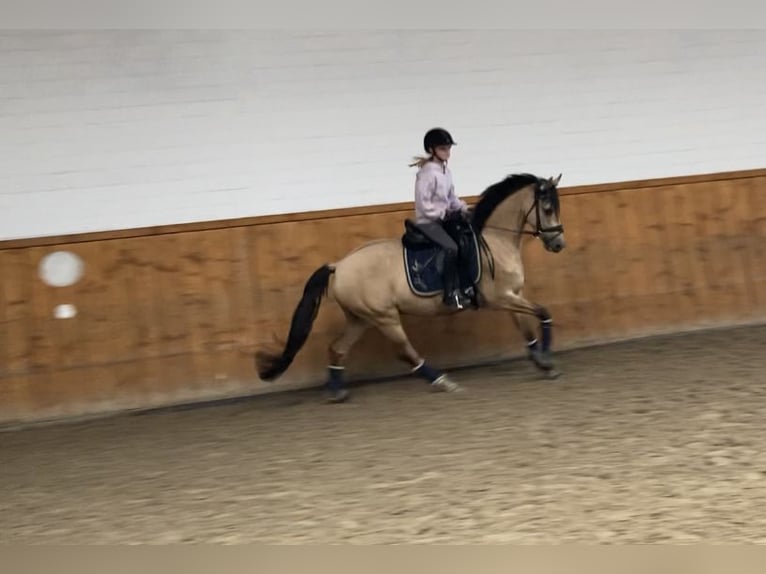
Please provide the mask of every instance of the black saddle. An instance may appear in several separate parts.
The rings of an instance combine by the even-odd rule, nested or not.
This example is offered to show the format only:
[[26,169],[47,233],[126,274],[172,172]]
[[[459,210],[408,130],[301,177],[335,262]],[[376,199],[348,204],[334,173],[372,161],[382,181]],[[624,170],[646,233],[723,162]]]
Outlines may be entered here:
[[[464,248],[474,240],[475,236],[474,231],[469,221],[468,221],[460,215],[454,215],[443,220],[443,227],[447,234],[455,241],[459,248]],[[419,228],[416,222],[411,219],[406,219],[404,223],[405,231],[402,237],[402,244],[406,247],[413,249],[432,247],[438,247],[438,245],[429,239]]]
[[402,237],[402,242],[405,247],[416,249],[436,246],[420,229],[415,221],[411,219],[406,219],[404,223],[405,227],[405,231]]

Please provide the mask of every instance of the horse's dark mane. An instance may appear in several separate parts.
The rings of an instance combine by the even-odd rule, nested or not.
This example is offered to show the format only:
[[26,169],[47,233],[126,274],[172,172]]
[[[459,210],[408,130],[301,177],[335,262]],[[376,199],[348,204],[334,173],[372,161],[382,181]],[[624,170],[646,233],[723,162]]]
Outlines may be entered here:
[[513,174],[485,189],[480,196],[479,200],[475,206],[473,212],[472,222],[477,232],[481,232],[488,219],[497,207],[506,199],[523,188],[531,184],[536,184],[540,182],[540,178],[532,174],[526,173]]

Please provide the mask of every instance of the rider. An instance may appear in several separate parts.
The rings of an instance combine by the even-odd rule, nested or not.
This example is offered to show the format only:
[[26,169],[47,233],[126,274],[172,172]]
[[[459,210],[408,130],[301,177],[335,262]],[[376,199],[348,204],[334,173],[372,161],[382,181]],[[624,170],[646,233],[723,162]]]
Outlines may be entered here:
[[420,230],[431,240],[443,248],[445,253],[444,280],[444,301],[447,306],[463,309],[470,301],[459,287],[457,262],[458,246],[445,230],[443,226],[444,219],[455,213],[465,214],[468,210],[466,202],[456,196],[451,172],[447,165],[451,153],[451,149],[456,143],[448,131],[441,128],[433,128],[425,134],[423,144],[427,157],[418,156],[409,167],[418,166],[415,185],[415,222]]

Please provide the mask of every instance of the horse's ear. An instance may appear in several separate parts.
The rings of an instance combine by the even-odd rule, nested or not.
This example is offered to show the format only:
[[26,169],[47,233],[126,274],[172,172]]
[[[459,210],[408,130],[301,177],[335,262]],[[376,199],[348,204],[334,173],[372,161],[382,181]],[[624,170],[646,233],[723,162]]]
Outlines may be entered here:
[[561,180],[562,174],[560,173],[556,178],[552,178],[551,181],[551,182],[553,186],[557,186]]

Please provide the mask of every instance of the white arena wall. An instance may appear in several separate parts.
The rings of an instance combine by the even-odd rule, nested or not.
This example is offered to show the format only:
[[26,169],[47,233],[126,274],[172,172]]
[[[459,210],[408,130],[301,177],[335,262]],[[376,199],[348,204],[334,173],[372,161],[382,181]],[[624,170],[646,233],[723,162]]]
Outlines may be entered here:
[[766,156],[766,31],[487,31],[268,32],[254,31],[193,31],[1,32],[0,46],[0,240],[5,240],[410,201],[414,171],[406,164],[420,148],[423,131],[435,125],[447,126],[459,142],[452,163],[459,195],[473,195],[511,171],[562,174],[565,186],[759,168]]

